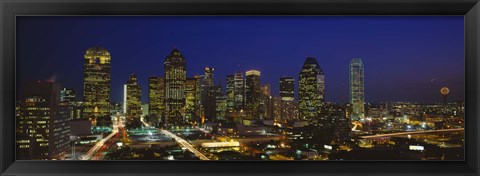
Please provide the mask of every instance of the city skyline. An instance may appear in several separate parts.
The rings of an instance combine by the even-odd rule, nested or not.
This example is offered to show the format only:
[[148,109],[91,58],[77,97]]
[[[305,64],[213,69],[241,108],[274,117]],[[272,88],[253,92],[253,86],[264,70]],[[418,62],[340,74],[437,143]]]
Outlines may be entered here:
[[[279,19],[265,17],[251,18],[245,17],[232,20],[238,23],[233,23],[208,27],[194,35],[184,30],[175,31],[173,36],[164,38],[175,42],[160,42],[155,45],[164,45],[164,47],[148,46],[144,44],[139,44],[131,47],[138,49],[117,50],[123,47],[108,44],[115,35],[104,36],[98,35],[96,40],[88,38],[90,44],[94,41],[111,52],[112,59],[111,102],[122,102],[124,80],[132,73],[137,74],[142,90],[142,103],[148,102],[148,78],[152,76],[163,76],[163,60],[172,48],[176,47],[180,49],[185,57],[187,68],[187,77],[203,74],[203,68],[207,66],[215,68],[215,75],[214,84],[221,82],[224,91],[227,80],[227,75],[233,74],[238,70],[244,73],[248,70],[254,69],[262,72],[261,84],[270,84],[272,95],[279,95],[279,88],[278,81],[280,77],[287,76],[295,78],[295,89],[298,90],[298,74],[305,58],[310,56],[315,57],[325,73],[325,100],[331,102],[348,103],[348,64],[353,57],[360,57],[365,64],[365,102],[372,103],[383,101],[404,101],[427,102],[437,102],[441,100],[438,89],[445,86],[451,89],[450,101],[464,100],[463,89],[464,80],[463,71],[463,38],[456,38],[443,36],[447,39],[439,39],[441,47],[432,45],[429,50],[423,52],[419,51],[424,48],[418,44],[412,49],[401,48],[397,50],[414,51],[424,58],[416,63],[406,63],[419,57],[405,58],[403,62],[395,59],[383,59],[376,55],[386,55],[384,50],[379,50],[378,54],[374,54],[351,48],[342,52],[339,47],[333,47],[314,49],[319,44],[311,45],[306,45],[298,51],[291,50],[290,55],[298,55],[294,57],[285,57],[277,59],[273,57],[260,57],[271,53],[286,54],[281,50],[263,51],[248,54],[244,61],[226,58],[241,57],[241,48],[234,50],[228,46],[217,45],[215,52],[208,52],[213,48],[207,49],[200,44],[206,40],[195,39],[213,35],[204,32],[209,29],[226,28],[236,27],[240,24],[249,23],[258,23],[262,21],[272,21],[272,27],[278,26]],[[61,49],[57,49],[44,59],[42,70],[33,70],[21,63],[36,63],[36,61],[27,59],[33,57],[21,52],[17,56],[19,60],[18,77],[20,86],[29,81],[49,79],[53,76],[66,87],[74,88],[76,92],[82,92],[81,82],[74,81],[82,69],[70,69],[66,71],[61,68],[54,70],[49,68],[48,60],[56,59],[59,61],[50,65],[56,66],[67,60],[73,68],[77,67],[76,63],[81,63],[83,54],[66,54],[72,56],[67,59],[58,59],[57,53],[66,52]],[[422,17],[411,22],[405,20],[409,17],[392,17],[394,23],[401,26],[407,23],[415,23],[421,32],[414,32],[416,34],[424,32],[431,28],[441,26],[438,30],[429,35],[430,38],[439,34],[463,29],[463,25],[458,25],[454,28],[450,26],[464,21],[459,17]],[[333,19],[351,24],[364,21],[368,24],[387,24],[387,17],[320,17],[316,18],[306,17],[304,18],[294,18],[301,23],[311,23],[318,21],[325,23],[332,23]],[[32,34],[20,33],[25,30],[22,26],[35,25],[30,23],[46,20],[57,26],[65,22],[63,18],[44,17],[47,19],[33,20],[29,22],[29,17],[24,20],[19,20],[19,50],[30,48],[21,44],[25,35],[36,35]],[[179,37],[181,31],[190,35],[196,42],[199,48],[205,49],[205,53],[201,53],[195,48],[188,48],[189,42],[185,41],[185,36]],[[203,19],[192,17],[167,17],[158,20],[164,22],[171,22],[177,18],[184,22],[193,21],[194,25]],[[92,23],[111,18],[99,19],[79,18],[72,22],[73,26],[85,23]],[[269,26],[262,26],[261,30],[250,30],[250,37],[257,37],[264,32],[265,28],[273,28]],[[83,52],[88,48],[86,42],[82,41],[79,43],[85,43],[85,48],[73,48],[62,46],[58,46],[68,51]],[[341,42],[346,37],[336,34],[337,40],[330,39],[319,43],[323,44],[334,41]],[[205,17],[207,22],[220,21],[224,24],[225,18]],[[387,34],[379,35],[372,38],[372,43],[382,43],[382,38]],[[118,19],[117,24],[125,24],[132,23],[131,19]],[[279,30],[273,30],[279,38],[284,38],[285,31]],[[381,64],[392,65],[397,65],[385,72],[385,68],[380,68]],[[256,51],[256,47],[245,46],[246,50]],[[155,19],[147,18],[145,23],[154,23]],[[404,73],[391,74],[399,69],[403,69]],[[266,67],[266,63],[276,63],[274,67]],[[293,23],[292,17],[287,17],[285,21]],[[210,39],[215,41],[220,40],[221,35]],[[395,58],[400,54],[391,52],[391,57]],[[353,46],[359,46],[360,41],[353,41]],[[432,41],[426,41],[418,40],[418,43],[432,43]],[[436,55],[453,55],[450,57],[435,57]],[[259,61],[245,64],[241,62],[253,60]],[[428,22],[429,28],[425,24],[419,25],[420,21]],[[116,33],[126,34],[128,28]],[[139,55],[133,59],[124,58],[133,55]],[[366,28],[359,29],[359,33],[365,33]],[[454,47],[448,51],[443,51],[445,47]],[[41,49],[34,49],[29,53],[34,53]],[[335,56],[327,57],[333,55],[331,50],[336,50]],[[145,61],[146,64],[137,63],[138,60]],[[256,45],[264,43],[263,38]],[[60,28],[68,28],[69,25],[64,25]],[[89,32],[96,33],[102,32],[97,30]],[[351,44],[346,43],[343,45],[352,47]],[[23,77],[30,72],[29,78]],[[458,35],[458,32],[452,32],[452,35]],[[77,99],[81,100],[83,96],[79,95]],[[142,57],[146,52],[149,57]],[[369,44],[373,47],[380,47],[377,45]],[[51,40],[59,40],[57,36]],[[232,55],[225,54],[228,50]],[[43,38],[38,35],[33,38]],[[267,38],[275,35],[266,35]],[[198,59],[200,58],[213,58],[211,59]],[[251,57],[256,54],[261,56]],[[400,84],[403,89],[398,89]],[[451,44],[445,44],[447,40]],[[277,45],[274,41],[271,45]],[[451,69],[445,69],[447,65]],[[289,30],[300,30],[295,28]],[[407,33],[413,32],[403,30]],[[438,52],[434,54],[431,50]],[[122,69],[125,72],[119,73]],[[299,98],[296,92],[295,97]],[[302,56],[298,53],[303,52]],[[461,59],[452,59],[456,57]],[[352,53],[356,50],[356,54]]]
[[[230,22],[218,17],[201,18],[202,24],[196,17],[167,17],[158,19],[163,28],[150,28],[143,26],[150,22],[140,20],[139,26],[117,28],[104,35],[91,38],[86,34],[78,34],[86,38],[72,40],[46,52],[39,64],[27,59],[45,45],[60,44],[57,37],[26,37],[36,42],[48,39],[43,46],[18,51],[20,63],[17,90],[16,115],[17,159],[36,160],[315,160],[464,160],[465,98],[457,92],[464,92],[463,62],[458,59],[463,54],[456,44],[462,39],[454,35],[435,36],[448,31],[445,25],[450,21],[450,26],[459,19],[420,18],[418,24],[410,26],[415,32],[406,30],[407,18],[394,17],[396,33],[367,29],[370,35],[360,36],[362,25],[349,32],[340,30],[339,26],[352,26],[343,23],[371,21],[379,29],[385,28],[385,21],[375,18],[332,17],[284,18],[282,24],[270,23],[266,26],[244,30],[236,29],[262,22],[280,22],[274,17],[254,17],[232,18]],[[132,29],[164,29],[182,33],[181,37],[171,34],[163,37],[181,44],[173,47],[150,44],[156,33],[147,38],[133,38],[114,43],[95,44],[83,51],[83,69],[78,69],[72,53],[66,51],[85,40],[99,41],[108,36],[114,36],[109,41],[115,41],[122,37],[141,36],[139,31],[124,33]],[[82,32],[96,32],[111,29],[101,27],[112,23],[127,24],[130,18],[111,19],[95,25],[102,30],[86,30]],[[337,31],[328,34],[319,27],[326,24],[326,19],[340,22]],[[306,23],[317,23],[300,35],[292,31],[304,32]],[[227,27],[230,31],[218,31],[213,35],[219,26]],[[163,52],[163,48],[171,48],[161,56],[152,51]],[[83,71],[83,79],[77,79],[77,71]],[[73,31],[62,29],[70,36],[76,36]],[[117,89],[123,90],[121,98],[117,99]],[[83,89],[72,85],[83,81]],[[53,72],[52,78],[39,78]],[[19,40],[30,34],[23,31]],[[411,103],[421,100],[433,103]],[[375,99],[381,99],[383,103],[375,104]],[[349,62],[343,63],[345,57],[349,57]],[[122,79],[120,86],[115,79]],[[431,27],[422,29],[426,23]],[[56,25],[47,25],[53,30]],[[356,42],[363,45],[348,45]],[[322,47],[317,44],[331,44]],[[187,41],[176,41],[183,38]],[[77,25],[83,22],[71,23]]]

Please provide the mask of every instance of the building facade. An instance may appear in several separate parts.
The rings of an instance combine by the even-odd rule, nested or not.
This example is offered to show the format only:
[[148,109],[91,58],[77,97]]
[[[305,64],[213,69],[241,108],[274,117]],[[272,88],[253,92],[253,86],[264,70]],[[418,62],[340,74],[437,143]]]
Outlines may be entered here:
[[186,95],[185,101],[186,99],[185,106],[185,117],[187,121],[192,121],[194,120],[196,116],[195,111],[196,113],[196,102],[197,104],[196,98],[196,94],[197,82],[196,78],[187,78],[186,83],[186,90],[185,97]]
[[307,58],[300,72],[299,77],[299,116],[301,120],[306,120],[312,123],[318,123],[318,114],[320,113],[321,109],[324,99],[324,86],[325,82],[324,78],[324,74],[319,65],[315,57],[308,57]]
[[350,63],[349,68],[349,88],[350,104],[352,104],[352,114],[351,119],[355,121],[364,118],[365,113],[364,100],[364,66],[361,60],[361,58],[353,58]]
[[87,118],[93,121],[100,116],[110,116],[110,96],[111,62],[111,56],[109,51],[104,48],[100,47],[93,47],[86,50],[84,57],[84,87],[84,103],[83,118]]
[[260,71],[256,70],[248,70],[250,71],[246,71],[245,92],[245,100],[247,112],[247,117],[250,119],[259,119],[260,117],[260,107],[261,89],[261,85],[260,78],[261,74]]
[[17,123],[16,145],[17,151],[16,159],[23,160],[60,160],[65,159],[65,155],[70,149],[69,143],[70,141],[70,121],[71,119],[68,113],[68,104],[60,101],[60,84],[51,82],[35,82],[28,85],[24,91],[24,97],[19,108],[20,112],[18,116]]
[[164,113],[164,81],[163,77],[150,77],[149,80],[149,101],[148,106],[149,106],[148,110],[148,114],[151,116],[158,118],[162,117]]
[[186,76],[186,62],[184,57],[178,49],[174,48],[168,56],[167,55],[164,62],[165,80],[165,114],[166,120],[168,124],[178,124],[184,122],[185,108]]
[[138,83],[137,77],[135,74],[131,74],[128,80],[124,86],[124,106],[125,116],[127,120],[132,120],[137,119],[139,120],[142,114],[141,99],[141,88],[139,84]]

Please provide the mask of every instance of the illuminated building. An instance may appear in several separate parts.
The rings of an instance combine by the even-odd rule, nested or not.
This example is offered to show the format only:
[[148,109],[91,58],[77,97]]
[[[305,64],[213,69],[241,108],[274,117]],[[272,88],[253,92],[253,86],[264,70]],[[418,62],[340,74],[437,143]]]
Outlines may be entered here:
[[149,80],[149,102],[148,106],[149,106],[148,110],[148,114],[153,117],[162,117],[164,112],[164,81],[163,77],[150,77]]
[[[268,120],[272,119],[273,116],[271,111],[268,111],[273,104],[271,103],[270,86],[269,84],[265,84],[260,86],[260,93],[259,104],[258,113],[259,119]],[[269,107],[267,109],[267,106],[271,106]]]
[[131,74],[128,80],[124,86],[124,96],[125,94],[124,101],[124,106],[125,116],[127,120],[140,119],[141,115],[142,115],[141,104],[141,89],[139,83],[138,85],[137,77],[135,74]]
[[307,57],[299,75],[299,115],[302,120],[307,120],[312,123],[317,123],[318,117],[319,112],[321,111],[321,107],[324,99],[324,74],[317,62],[316,58],[312,57]]
[[282,99],[281,110],[281,117],[282,121],[295,121],[299,120],[299,106],[297,101],[283,101]]
[[268,101],[267,119],[272,119],[278,121],[283,121],[281,116],[282,112],[282,104],[281,97],[279,96],[270,96],[269,103]]
[[70,119],[66,103],[60,101],[60,84],[51,82],[37,82],[28,84],[24,91],[24,97],[21,106],[19,107],[20,113],[17,120],[17,127],[16,144],[17,152],[16,159],[23,160],[56,160],[65,159],[65,153],[69,151],[70,123]]
[[[222,101],[226,101],[225,97],[223,97],[222,89],[221,86],[213,86],[208,89],[208,92],[206,103],[204,107],[205,107],[205,116],[206,120],[210,121],[214,121],[219,120],[219,118],[223,119],[225,116],[225,112],[216,112],[226,108],[226,104],[224,105],[223,103],[227,103]],[[217,104],[217,101],[222,104]],[[218,109],[217,111],[217,106],[219,106]]]
[[186,99],[185,106],[185,117],[187,121],[190,121],[195,116],[196,100],[196,96],[197,80],[194,78],[187,78],[186,83],[186,90],[185,95]]
[[205,77],[204,75],[205,84],[204,85],[208,87],[214,86],[214,68],[209,67],[205,67],[204,72]]
[[167,123],[172,124],[178,124],[183,122],[183,118],[185,109],[185,105],[186,75],[186,63],[185,59],[178,49],[174,48],[168,56],[166,56],[164,64],[165,78],[165,114]]
[[78,119],[82,118],[83,112],[83,103],[79,102],[76,102],[76,94],[74,89],[68,88],[63,88],[60,92],[60,101],[67,104],[69,112],[69,117],[72,119]]
[[280,86],[280,95],[283,101],[292,101],[294,100],[295,86],[295,79],[292,77],[281,77],[279,82]]
[[243,109],[245,105],[245,79],[243,78],[243,74],[240,72],[238,72],[234,74],[234,95],[235,93],[234,103],[235,109],[238,110]]
[[349,90],[350,96],[350,104],[352,104],[352,120],[359,120],[359,119],[364,117],[365,112],[364,103],[364,66],[361,60],[361,58],[353,58],[350,63],[349,76],[350,92]]
[[235,107],[235,79],[233,74],[229,75],[227,75],[226,96],[227,100],[226,104],[227,102],[226,118],[230,121],[234,120],[233,119]]
[[204,116],[204,109],[202,105],[202,101],[201,96],[202,98],[201,86],[203,83],[204,79],[204,75],[195,75],[194,77],[196,81],[195,98],[196,101],[195,106],[195,115],[200,118]]
[[227,106],[227,96],[222,94],[221,94],[215,97],[215,116],[216,120],[225,120],[226,116]]
[[76,94],[74,89],[68,88],[63,88],[60,93],[60,101],[63,102],[72,103],[76,102]]
[[84,93],[84,106],[83,117],[95,122],[95,118],[101,116],[110,116],[110,82],[111,76],[110,65],[111,59],[110,52],[104,48],[100,47],[93,47],[86,50],[84,57],[84,79],[83,83]]
[[215,118],[215,99],[218,94],[217,91],[218,88],[213,85],[213,81],[214,68],[205,67],[204,72],[203,81],[200,81],[201,85],[200,84],[201,91],[200,89],[201,97],[201,106],[203,109],[205,118],[210,120],[214,120]]
[[259,119],[259,110],[261,94],[260,85],[260,71],[256,70],[248,70],[250,71],[246,71],[245,92],[245,101],[247,108],[247,117],[251,119]]
[[295,94],[295,79],[292,77],[281,77],[279,81],[280,87],[279,93],[281,98],[281,107],[280,118],[278,118],[282,121],[290,121],[297,120],[298,118],[298,105],[295,101],[294,92]]

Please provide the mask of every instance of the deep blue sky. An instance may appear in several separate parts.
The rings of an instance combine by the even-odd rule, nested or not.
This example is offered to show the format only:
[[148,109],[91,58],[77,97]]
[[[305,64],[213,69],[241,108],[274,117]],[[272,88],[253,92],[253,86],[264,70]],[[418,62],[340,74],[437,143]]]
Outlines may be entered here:
[[352,57],[361,57],[365,66],[365,98],[367,102],[394,101],[441,102],[439,90],[443,85],[450,88],[450,100],[464,100],[464,16],[308,16],[289,17],[285,16],[271,16],[217,17],[213,16],[197,17],[190,16],[110,17],[83,16],[85,17],[17,17],[17,71],[18,91],[27,81],[44,80],[54,76],[63,86],[75,88],[81,100],[83,92],[83,55],[86,49],[95,45],[103,46],[111,52],[112,60],[112,102],[122,102],[122,87],[131,73],[137,73],[142,89],[142,102],[148,102],[148,76],[163,76],[163,61],[173,47],[177,47],[185,56],[187,65],[187,76],[202,74],[205,66],[215,67],[215,82],[225,84],[227,75],[239,70],[258,69],[262,72],[261,81],[271,85],[273,95],[278,95],[278,81],[281,76],[294,76],[298,84],[298,75],[307,55],[316,57],[325,74],[326,84],[326,100],[336,102],[348,102],[348,66]]

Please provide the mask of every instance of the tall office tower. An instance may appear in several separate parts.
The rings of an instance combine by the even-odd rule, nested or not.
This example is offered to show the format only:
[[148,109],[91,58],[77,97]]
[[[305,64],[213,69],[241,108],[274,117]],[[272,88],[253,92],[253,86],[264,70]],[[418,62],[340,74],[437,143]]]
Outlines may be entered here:
[[301,120],[306,120],[310,123],[316,124],[318,119],[318,115],[321,110],[321,108],[324,98],[324,74],[317,62],[316,58],[312,57],[307,57],[299,75],[299,111]]
[[280,118],[279,116],[280,121],[285,121],[283,122],[294,120],[298,118],[298,107],[296,107],[295,98],[294,96],[295,92],[295,79],[292,77],[281,77],[279,81],[279,93],[281,98],[280,109]]
[[234,76],[232,73],[231,75],[227,75],[226,96],[226,101],[227,105],[226,110],[226,115],[225,115],[228,121],[233,121],[234,112],[235,108],[235,81]]
[[265,120],[269,120],[273,119],[272,116],[273,118],[271,111],[269,113],[269,105],[273,105],[269,102],[271,101],[270,88],[270,84],[260,85],[260,95],[259,102],[258,113],[259,119]]
[[125,116],[127,120],[132,120],[137,119],[139,120],[142,114],[141,105],[141,89],[139,83],[138,85],[137,77],[135,74],[131,74],[128,80],[124,86],[124,108]]
[[194,77],[196,81],[195,99],[196,101],[195,106],[195,115],[198,117],[203,118],[204,116],[204,109],[202,105],[202,89],[201,85],[203,85],[204,79],[204,75],[195,75]]
[[281,97],[279,96],[271,96],[271,97],[268,103],[269,103],[267,107],[268,107],[268,110],[267,117],[276,121],[280,122],[284,121],[281,118],[282,110],[282,104]]
[[111,73],[110,69],[111,57],[110,52],[104,48],[100,47],[93,47],[86,50],[84,57],[84,99],[84,103],[83,118],[87,118],[91,120],[91,121],[95,121],[96,117],[106,116],[110,116],[110,85]]
[[149,95],[148,114],[153,117],[159,118],[163,116],[164,108],[164,101],[163,103],[164,97],[164,82],[163,77],[150,77],[149,80]]
[[168,124],[179,124],[184,122],[183,119],[185,108],[186,73],[186,63],[185,59],[178,49],[174,48],[168,56],[166,56],[164,64],[165,78],[165,116]]
[[236,111],[239,111],[244,109],[245,107],[245,80],[243,76],[243,73],[239,72],[238,72],[234,74],[234,106]]
[[205,111],[206,115],[205,116],[209,118],[206,120],[217,122],[221,120],[225,120],[226,111],[227,105],[227,98],[225,94],[223,93],[221,85],[217,85],[210,88],[208,105],[209,104],[213,105],[212,109],[208,111]]
[[205,118],[210,120],[214,119],[215,115],[215,99],[214,95],[212,95],[211,91],[216,91],[216,89],[214,89],[213,81],[214,68],[205,67],[204,71],[203,80],[199,82],[201,83],[200,88],[201,88],[200,92],[200,96],[201,100],[200,99],[201,105],[202,110],[203,108]]
[[260,71],[256,70],[248,70],[250,71],[246,71],[245,92],[247,111],[247,117],[251,119],[259,119],[259,110],[261,93],[260,86]]
[[60,101],[60,84],[51,82],[34,82],[27,85],[24,91],[24,96],[21,104],[19,117],[17,120],[17,127],[16,144],[17,152],[16,159],[25,160],[50,160],[55,159],[57,160],[64,159],[66,152],[70,151],[69,148],[70,126],[69,124],[70,120],[66,103]]
[[353,58],[350,63],[349,68],[349,85],[350,89],[349,93],[350,97],[350,102],[352,105],[352,113],[351,120],[355,121],[360,119],[364,117],[365,110],[364,109],[364,66],[361,60],[361,58]]
[[209,88],[208,87],[208,92],[205,104],[204,105],[204,110],[206,121],[215,121],[217,120],[216,113],[216,109],[217,103],[216,105],[217,97],[218,97],[223,95],[221,86],[217,85],[218,86],[213,86]]
[[294,100],[295,86],[295,79],[292,77],[281,77],[279,82],[280,86],[280,91],[279,93],[283,101],[292,101]]
[[193,122],[195,116],[196,100],[196,96],[197,80],[194,78],[187,78],[186,81],[186,90],[185,95],[186,99],[185,106],[185,117],[187,121]]
[[209,67],[205,67],[204,72],[205,77],[204,75],[205,84],[207,87],[211,87],[214,86],[214,68]]

